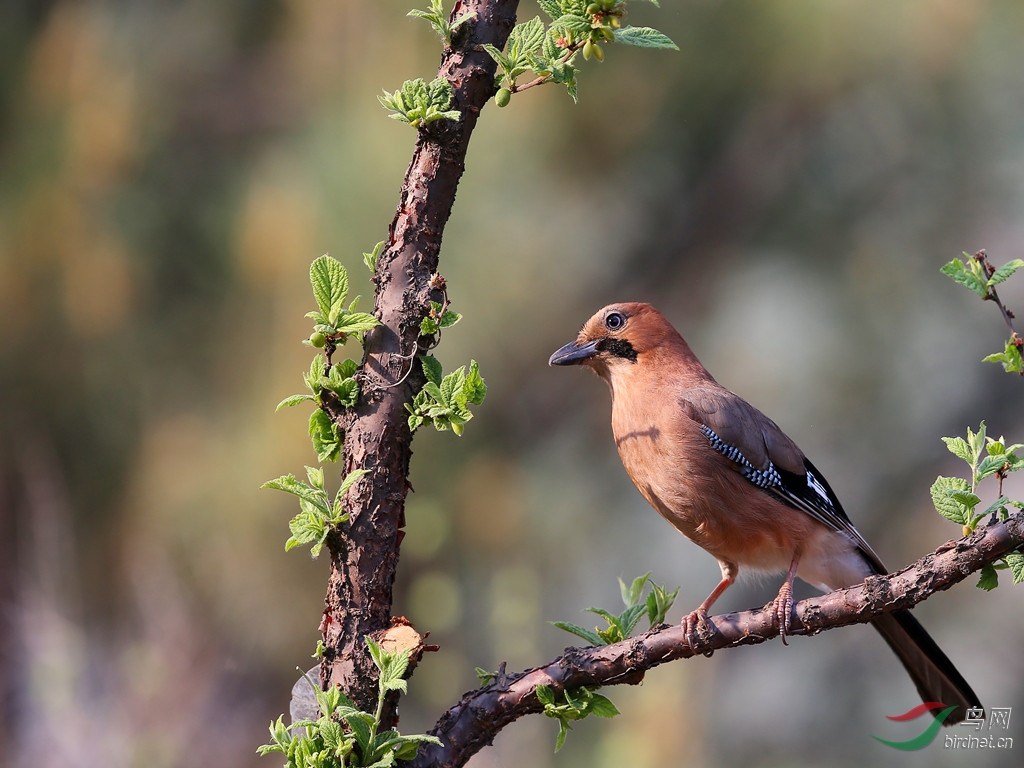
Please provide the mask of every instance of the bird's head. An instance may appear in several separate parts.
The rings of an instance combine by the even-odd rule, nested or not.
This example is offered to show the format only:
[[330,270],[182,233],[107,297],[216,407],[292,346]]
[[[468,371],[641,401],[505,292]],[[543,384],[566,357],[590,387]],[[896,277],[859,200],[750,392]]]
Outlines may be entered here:
[[549,365],[586,365],[608,380],[618,372],[623,372],[648,361],[651,355],[668,344],[685,343],[673,327],[658,310],[646,303],[616,303],[602,308],[585,323],[575,340],[557,350],[549,359]]

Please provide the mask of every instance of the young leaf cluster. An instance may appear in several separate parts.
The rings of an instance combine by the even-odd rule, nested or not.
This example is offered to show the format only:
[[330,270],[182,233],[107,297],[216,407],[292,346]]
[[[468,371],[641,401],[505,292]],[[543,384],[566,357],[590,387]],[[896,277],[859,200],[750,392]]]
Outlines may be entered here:
[[578,721],[592,714],[599,717],[610,718],[621,713],[608,698],[584,686],[573,691],[565,690],[559,701],[549,686],[541,685],[535,689],[538,699],[544,707],[544,714],[559,721],[559,731],[556,741],[555,752],[559,751],[563,746],[572,721]]
[[479,372],[479,365],[472,359],[468,370],[463,366],[443,376],[441,364],[431,355],[420,357],[427,381],[423,388],[406,407],[410,414],[408,421],[410,429],[414,431],[425,422],[430,421],[439,432],[449,429],[461,437],[465,425],[473,416],[468,406],[481,404],[485,398],[487,387]]
[[[497,63],[499,70],[499,89],[495,97],[498,107],[507,105],[513,93],[548,82],[563,84],[575,102],[577,98],[577,69],[574,64],[576,52],[582,52],[584,59],[604,60],[603,44],[616,42],[641,47],[679,49],[668,37],[653,28],[622,26],[627,4],[624,0],[539,0],[539,4],[551,21],[546,25],[538,16],[513,28],[503,52],[492,45],[484,45],[485,49]],[[536,77],[523,85],[517,82],[519,77],[531,70]]]
[[[331,365],[331,355],[352,336],[361,339],[364,332],[379,324],[372,315],[355,311],[358,298],[347,303],[349,284],[347,270],[336,260],[326,255],[315,259],[310,268],[310,280],[317,308],[305,315],[314,321],[313,332],[305,344],[324,348],[324,353],[317,353],[303,377],[308,392],[289,396],[278,404],[277,410],[311,400],[319,406],[310,414],[308,431],[319,462],[337,461],[344,438],[337,424],[322,407],[322,397],[329,392],[341,407],[353,407],[358,400],[360,392],[356,376],[358,364],[350,358]],[[354,482],[367,471],[357,470],[347,475],[333,500],[329,499],[325,490],[323,469],[306,466],[308,483],[303,483],[290,474],[265,483],[262,487],[285,491],[299,497],[300,511],[290,522],[291,537],[286,541],[286,551],[303,544],[311,544],[311,555],[317,557],[331,528],[345,521],[341,501]],[[372,255],[375,259],[382,245],[378,244]]]
[[958,283],[971,290],[983,299],[990,299],[992,289],[997,285],[1003,282],[1024,266],[1024,259],[1014,259],[993,272],[991,276],[987,274],[983,264],[983,260],[964,252],[965,261],[954,259],[942,267],[940,271]]
[[345,477],[332,501],[325,490],[324,469],[306,466],[308,483],[300,482],[291,473],[265,483],[260,487],[280,490],[298,496],[301,511],[288,523],[292,534],[285,544],[286,552],[299,545],[312,544],[310,554],[314,559],[318,556],[332,527],[339,525],[349,519],[343,510],[343,498],[355,482],[369,471],[362,469],[354,470]]
[[329,343],[334,346],[342,346],[349,336],[369,330],[379,324],[375,317],[367,313],[356,312],[355,309],[360,297],[356,297],[346,309],[346,303],[349,283],[346,269],[335,259],[325,254],[314,261],[310,268],[310,279],[318,309],[305,315],[314,320],[314,334],[323,334],[325,343],[315,343],[319,339],[310,338],[305,342],[313,346],[322,347]]
[[392,93],[385,91],[378,99],[382,105],[390,111],[389,117],[407,123],[416,128],[441,119],[457,120],[461,117],[459,110],[449,110],[454,96],[452,85],[447,79],[439,77],[427,84],[422,78],[405,81],[400,89]]
[[[969,467],[968,478],[939,476],[931,487],[931,494],[936,510],[944,517],[962,526],[964,535],[969,535],[986,517],[1005,521],[1009,515],[1008,507],[1024,508],[1024,502],[1008,498],[1002,492],[1003,481],[1011,473],[1024,469],[1024,457],[1018,455],[1024,444],[1007,444],[1003,438],[995,439],[986,435],[986,425],[982,421],[977,432],[968,428],[966,437],[942,437],[950,452],[967,463]],[[982,569],[978,587],[987,590],[995,588],[998,582],[998,570],[1011,569],[1014,584],[1024,581],[1024,553],[1011,553],[994,565],[987,565]],[[979,511],[983,502],[978,493],[979,484],[990,476],[997,479],[996,499]]]
[[[331,357],[336,349],[353,337],[362,339],[362,334],[380,323],[371,314],[355,311],[359,296],[346,306],[349,284],[347,271],[338,261],[327,255],[315,259],[310,268],[310,281],[318,309],[310,312],[306,316],[314,321],[313,332],[304,344],[324,349],[324,354],[315,354],[308,373],[302,374],[308,392],[290,395],[277,405],[277,410],[311,400],[319,405],[324,392],[332,393],[342,407],[355,406],[359,396],[359,385],[355,376],[358,366],[354,360],[346,359],[339,363],[331,364]],[[323,409],[319,407],[310,415],[309,434],[320,462],[335,461],[340,453],[342,438],[337,425]],[[382,244],[378,244],[373,253],[364,257],[372,256],[374,264]]]
[[422,336],[431,336],[443,329],[449,328],[457,323],[462,319],[462,315],[444,307],[445,306],[438,302],[430,301],[431,307],[429,314],[422,320],[421,325],[420,332]]
[[364,263],[367,267],[371,275],[375,275],[379,256],[386,241],[379,241],[369,253],[365,252],[362,254]]
[[[662,624],[678,593],[678,587],[672,592],[652,581],[649,573],[636,579],[627,587],[620,577],[619,582],[622,600],[626,609],[617,615],[604,609],[591,607],[585,611],[601,616],[607,623],[607,627],[590,630],[573,623],[560,621],[553,622],[554,626],[576,635],[595,646],[611,644],[624,640],[631,636],[637,624],[642,617],[646,616],[651,628]],[[649,587],[649,592],[644,596],[644,587]]]
[[436,737],[425,735],[402,735],[396,730],[379,731],[385,694],[391,690],[406,691],[405,675],[411,650],[388,652],[370,638],[366,638],[372,658],[379,671],[377,709],[373,714],[361,710],[336,686],[324,692],[312,682],[320,714],[318,719],[300,720],[286,727],[281,716],[270,725],[271,742],[257,749],[259,755],[279,753],[286,757],[284,768],[388,768],[400,761],[414,759],[421,743],[441,743]]
[[1024,374],[1024,339],[1014,331],[1011,322],[1014,316],[999,300],[995,287],[1005,281],[1024,266],[1024,259],[1014,259],[997,269],[989,263],[986,253],[983,249],[974,255],[964,254],[965,260],[954,259],[942,267],[940,271],[959,284],[967,288],[984,300],[994,301],[998,304],[1011,330],[1011,334],[1002,352],[990,354],[983,358],[984,362],[1001,363],[1005,372]]
[[409,12],[406,16],[421,18],[428,22],[441,39],[446,47],[450,46],[453,32],[460,26],[476,16],[475,12],[464,13],[452,22],[448,21],[449,15],[443,11],[443,0],[430,0],[430,9],[426,11],[415,9]]

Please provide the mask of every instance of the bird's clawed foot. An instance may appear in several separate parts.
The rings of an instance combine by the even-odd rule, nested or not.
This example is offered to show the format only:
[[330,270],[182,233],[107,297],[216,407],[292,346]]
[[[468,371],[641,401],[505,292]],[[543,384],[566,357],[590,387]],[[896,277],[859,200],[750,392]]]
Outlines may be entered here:
[[788,645],[787,638],[791,624],[791,620],[793,605],[793,593],[791,581],[787,581],[782,586],[777,596],[770,605],[772,614],[773,626],[778,628],[784,645]]
[[682,619],[681,624],[687,643],[691,649],[695,649],[702,636],[707,637],[711,635],[712,628],[708,621],[709,616],[707,610],[700,606],[699,608],[685,615]]

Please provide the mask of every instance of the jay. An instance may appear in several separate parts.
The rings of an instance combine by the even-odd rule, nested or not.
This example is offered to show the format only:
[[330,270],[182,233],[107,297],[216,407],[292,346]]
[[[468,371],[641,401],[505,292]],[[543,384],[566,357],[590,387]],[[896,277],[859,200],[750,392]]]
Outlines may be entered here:
[[[652,306],[642,303],[621,303],[604,307],[586,322],[575,340],[557,350],[548,361],[552,365],[586,365],[607,382],[612,394],[612,430],[622,463],[641,495],[674,527],[717,559],[723,578],[699,607],[682,619],[687,638],[692,638],[698,624],[704,625],[712,605],[735,580],[742,568],[755,572],[787,572],[771,610],[784,642],[791,619],[793,580],[797,577],[826,591],[861,583],[868,576],[888,573],[877,555],[852,524],[823,475],[777,425],[749,403],[717,383],[673,326]],[[959,723],[980,701],[960,673],[908,610],[897,610],[877,617],[871,622],[904,665],[923,700],[958,707],[943,724]]]

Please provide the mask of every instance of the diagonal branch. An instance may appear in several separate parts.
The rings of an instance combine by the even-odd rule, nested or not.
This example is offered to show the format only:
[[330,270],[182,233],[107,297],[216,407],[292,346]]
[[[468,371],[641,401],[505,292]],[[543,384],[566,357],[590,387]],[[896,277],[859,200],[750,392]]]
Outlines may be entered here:
[[[710,654],[717,650],[763,642],[778,635],[770,610],[758,609],[712,617],[713,630],[693,647],[688,646],[681,626],[661,626],[640,636],[608,646],[569,649],[560,657],[543,666],[508,676],[467,694],[441,717],[431,732],[443,740],[444,746],[423,745],[417,758],[408,765],[418,768],[458,768],[483,746],[489,745],[500,730],[520,717],[544,710],[535,693],[537,685],[547,685],[557,692],[568,689],[640,682],[646,671],[665,662]],[[960,540],[950,542],[894,574],[870,578],[861,584],[796,603],[790,634],[812,635],[828,629],[868,622],[882,613],[912,607],[939,591],[945,590],[1024,544],[1024,514],[1018,514],[1005,521],[991,524]]]

